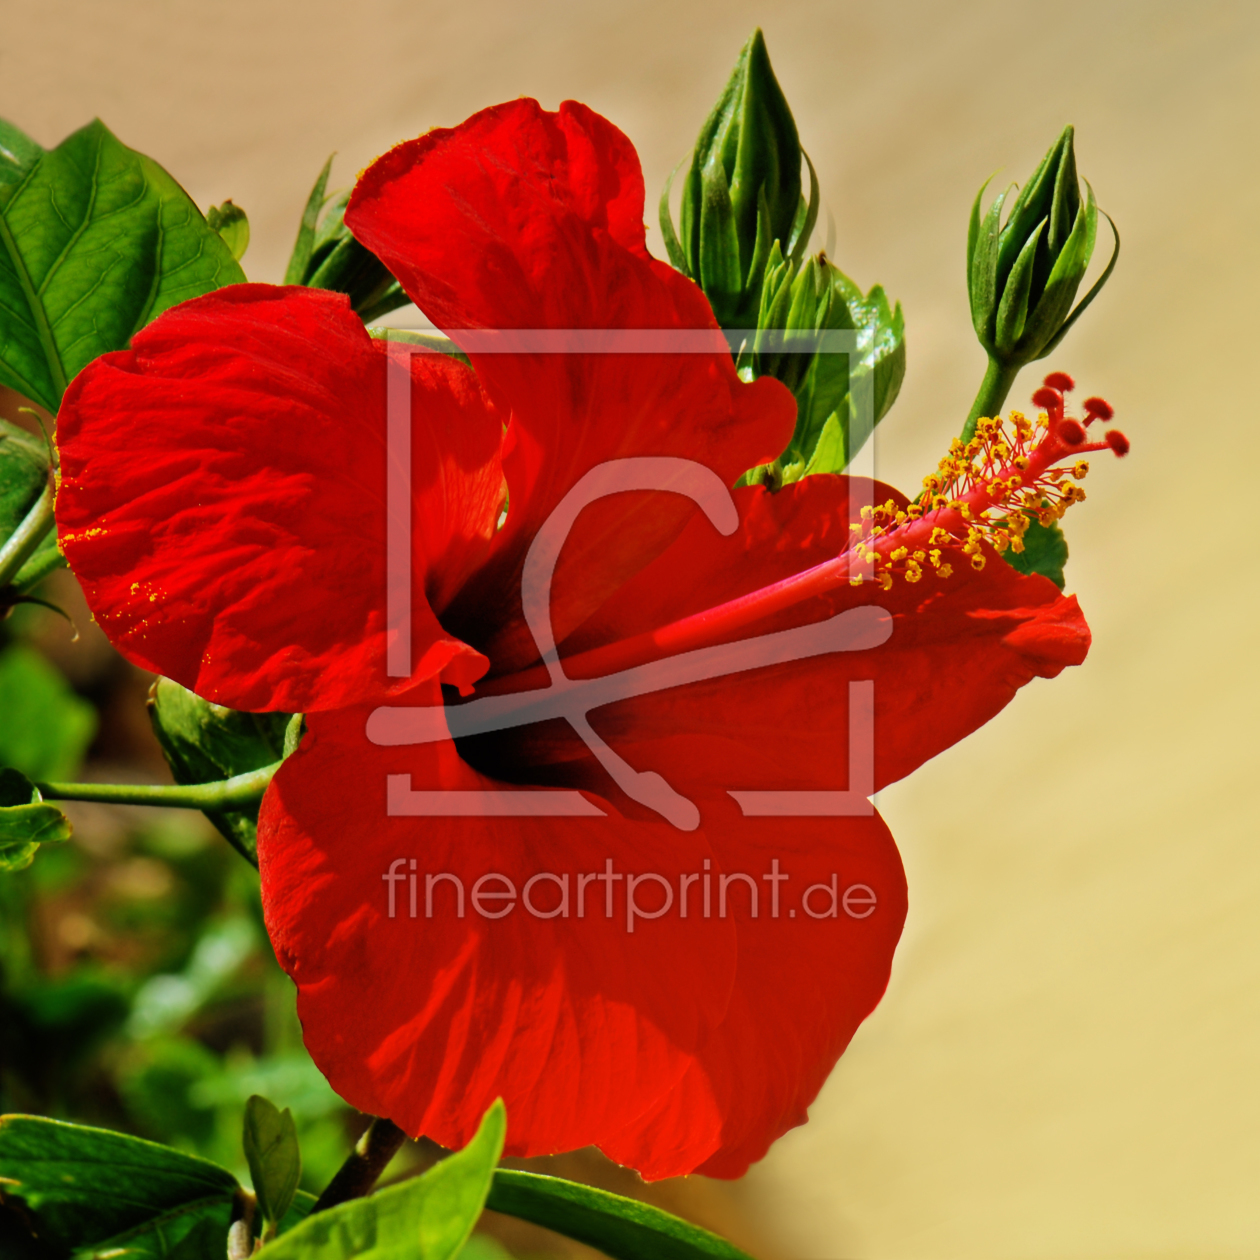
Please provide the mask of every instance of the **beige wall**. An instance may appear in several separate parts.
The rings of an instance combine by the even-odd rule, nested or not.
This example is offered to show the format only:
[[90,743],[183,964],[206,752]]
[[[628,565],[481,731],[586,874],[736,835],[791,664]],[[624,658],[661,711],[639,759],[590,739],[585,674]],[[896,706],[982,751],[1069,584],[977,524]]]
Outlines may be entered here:
[[790,4],[660,2],[629,5],[224,0],[4,0],[0,111],[49,144],[95,113],[178,176],[202,205],[231,196],[250,212],[255,237],[246,266],[254,279],[278,279],[305,194],[328,151],[339,150],[341,182],[391,142],[515,94],[580,98],[615,119],[640,146],[651,192],[685,151],[749,28],[761,22],[838,226],[837,260],[865,285],[879,279],[906,304],[910,374],[878,450],[881,475],[908,487],[929,468],[966,410],[983,364],[970,335],[961,273],[969,199],[987,175],[1022,179],[1065,121],[1077,123],[1080,165],[1125,235],[1115,281],[1053,361],[1114,402],[1135,450],[1123,465],[1096,460],[1088,502],[1067,520],[1074,556],[1068,573],[1097,637],[1087,665],[1029,690],[987,730],[882,795],[910,873],[911,915],[889,993],[816,1103],[811,1124],[784,1139],[742,1189],[787,1257],[1235,1257],[1260,1249],[1260,828],[1257,816],[1257,338],[1260,64],[1256,5],[1148,3]]

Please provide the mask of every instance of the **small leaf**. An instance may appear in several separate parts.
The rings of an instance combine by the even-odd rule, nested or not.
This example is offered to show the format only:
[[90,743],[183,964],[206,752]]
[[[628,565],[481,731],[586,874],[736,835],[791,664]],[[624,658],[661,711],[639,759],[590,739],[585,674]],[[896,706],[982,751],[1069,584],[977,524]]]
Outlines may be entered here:
[[33,1116],[0,1116],[0,1182],[7,1196],[21,1197],[34,1216],[40,1237],[65,1252],[96,1244],[146,1224],[154,1218],[213,1200],[227,1205],[240,1187],[230,1172],[211,1163],[158,1144],[112,1132]]
[[301,1160],[295,1124],[290,1109],[279,1110],[269,1100],[254,1094],[246,1103],[244,1118],[243,1145],[254,1188],[264,1220],[277,1225],[290,1209],[301,1175]]
[[[238,775],[273,763],[283,756],[285,731],[291,715],[280,713],[253,714],[238,712],[205,700],[169,679],[159,678],[150,689],[148,709],[152,726],[178,784],[205,783]],[[205,812],[212,823],[247,859],[256,864],[256,826],[258,809],[256,805],[248,809]]]
[[66,385],[86,363],[100,354],[125,347],[135,332],[172,305],[245,278],[219,234],[212,231],[186,193],[156,162],[124,146],[100,121],[92,122],[41,156],[19,184],[0,184],[0,304],[6,312],[0,355],[0,381],[55,413]]
[[1048,578],[1061,590],[1065,587],[1065,566],[1068,559],[1068,547],[1065,536],[1057,522],[1044,526],[1033,520],[1023,537],[1024,551],[1019,553],[1010,548],[1002,554],[1006,562],[1022,574],[1039,574]]
[[71,824],[60,809],[44,802],[39,790],[21,773],[12,769],[2,769],[0,773],[0,871],[11,872],[29,867],[40,844],[67,841],[72,833]]
[[748,1260],[748,1255],[713,1233],[690,1224],[658,1208],[625,1197],[557,1178],[512,1170],[498,1170],[485,1205],[492,1210],[519,1217],[593,1247],[614,1260]]
[[246,213],[229,199],[220,206],[212,206],[207,210],[206,219],[209,226],[218,233],[227,245],[233,256],[238,262],[242,259],[248,247],[250,239],[249,223]]
[[442,1161],[420,1177],[315,1214],[262,1250],[265,1260],[402,1260],[454,1260],[462,1249],[482,1211],[503,1143],[507,1119],[501,1101],[489,1109],[478,1131],[467,1147]]

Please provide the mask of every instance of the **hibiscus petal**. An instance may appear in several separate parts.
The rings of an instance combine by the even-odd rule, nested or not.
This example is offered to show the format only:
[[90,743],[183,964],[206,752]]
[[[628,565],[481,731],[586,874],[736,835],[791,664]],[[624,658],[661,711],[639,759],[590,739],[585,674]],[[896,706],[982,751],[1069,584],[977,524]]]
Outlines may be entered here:
[[[268,928],[280,962],[297,983],[306,1047],[338,1092],[354,1105],[452,1147],[465,1144],[496,1095],[508,1104],[510,1151],[535,1155],[587,1145],[631,1124],[687,1071],[692,1053],[726,1010],[735,970],[732,924],[680,918],[640,919],[627,931],[623,874],[654,871],[676,883],[680,870],[700,871],[711,852],[703,836],[682,836],[666,824],[628,823],[598,798],[589,798],[606,816],[567,818],[388,817],[386,776],[407,773],[413,790],[513,790],[475,773],[457,757],[449,741],[415,748],[376,749],[364,737],[365,709],[315,715],[299,750],[277,772],[259,817],[259,852]],[[553,918],[535,917],[520,901],[500,920],[477,913],[472,893],[479,878],[496,873],[509,877],[520,897],[533,875],[569,876],[569,913]],[[543,914],[560,906],[560,886],[546,877],[532,888],[530,905]],[[457,917],[457,888],[446,878],[433,883],[433,918],[427,917],[428,876],[457,875],[467,898],[464,917]],[[578,885],[578,874],[603,872],[608,861],[620,875],[615,883]],[[649,880],[637,900],[651,909],[660,886]],[[390,866],[399,871],[393,918],[389,913]],[[441,703],[432,683],[409,697]],[[407,878],[416,861],[415,917]],[[605,916],[608,888],[614,895],[612,919]],[[502,904],[482,901],[491,914]]]
[[[713,800],[705,808],[707,828],[728,878],[727,910],[738,926],[739,958],[734,990],[724,1020],[704,1037],[687,1072],[656,1105],[625,1130],[600,1142],[612,1159],[636,1168],[649,1180],[694,1171],[717,1177],[739,1177],[785,1131],[806,1121],[806,1110],[859,1026],[882,997],[906,914],[906,880],[891,834],[878,815],[861,818],[744,819],[730,803]],[[760,888],[756,904],[741,874],[749,875]]]
[[[464,338],[479,376],[496,402],[511,415],[503,462],[511,494],[507,522],[495,544],[495,558],[452,611],[451,626],[490,653],[499,673],[537,658],[514,597],[487,623],[487,604],[517,590],[524,551],[556,504],[585,472],[606,461],[628,456],[680,456],[701,462],[729,485],[746,469],[779,453],[794,427],[794,402],[774,380],[741,384],[707,302],[693,283],[647,254],[644,241],[642,177],[634,150],[618,129],[585,107],[568,101],[553,115],[528,99],[482,111],[454,130],[435,130],[390,152],[364,172],[345,215],[352,232],[388,265],[417,304],[458,342],[467,329],[710,330],[701,353],[562,353],[575,347],[562,339],[555,353],[480,353]],[[674,494],[618,495],[586,509],[562,558],[551,611],[560,639],[672,539],[695,508]]]
[[[240,709],[304,711],[384,697],[410,682],[385,675],[386,495],[386,347],[369,337],[343,296],[313,290],[252,285],[231,287],[177,307],[134,336],[132,349],[99,358],[74,379],[57,422],[62,476],[57,503],[59,538],[99,623],[127,657],[214,700]],[[470,371],[452,358],[433,355],[412,358],[413,480],[416,498],[412,627],[416,679],[438,674],[465,687],[485,670],[485,659],[439,626],[430,603],[442,604],[488,548],[502,499],[501,421],[485,401]]]

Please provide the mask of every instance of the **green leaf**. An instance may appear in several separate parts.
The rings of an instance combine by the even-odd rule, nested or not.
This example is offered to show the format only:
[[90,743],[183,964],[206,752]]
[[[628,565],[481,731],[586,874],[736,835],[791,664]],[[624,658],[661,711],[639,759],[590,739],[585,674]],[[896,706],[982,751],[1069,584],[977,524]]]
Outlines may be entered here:
[[44,149],[14,125],[0,118],[0,185],[20,182],[45,153]]
[[12,767],[36,781],[68,779],[75,771],[96,730],[95,710],[71,690],[61,673],[36,650],[23,644],[11,644],[0,653],[0,765]]
[[239,1186],[232,1174],[212,1163],[157,1144],[113,1132],[32,1116],[12,1115],[0,1117],[0,1184],[7,1195],[21,1198],[33,1214],[41,1237],[65,1251],[90,1246],[145,1225],[154,1218],[214,1201],[229,1203]]
[[1056,521],[1045,527],[1034,519],[1029,526],[1023,538],[1024,550],[1018,554],[1011,548],[1002,553],[1005,562],[1022,574],[1039,574],[1048,578],[1061,590],[1065,587],[1065,567],[1068,557],[1068,547],[1065,536]]
[[497,1171],[485,1205],[492,1210],[522,1218],[600,1250],[614,1260],[751,1260],[746,1254],[713,1233],[690,1224],[658,1208],[628,1198],[558,1178],[502,1169]]
[[0,871],[11,872],[28,867],[41,844],[68,840],[72,833],[71,824],[60,809],[44,802],[40,793],[25,775],[13,769],[2,769],[0,773]]
[[295,1123],[289,1109],[279,1110],[269,1100],[254,1094],[247,1101],[244,1114],[243,1145],[256,1196],[265,1221],[278,1224],[290,1209],[301,1175],[301,1160]]
[[436,1165],[420,1177],[318,1213],[263,1249],[265,1260],[449,1260],[458,1256],[480,1215],[502,1149],[507,1117],[501,1101],[489,1109],[470,1145]]
[[41,155],[18,183],[0,184],[0,307],[5,313],[0,332],[0,381],[55,413],[66,385],[87,362],[105,352],[125,347],[134,333],[172,305],[246,278],[225,243],[208,225],[186,193],[156,162],[124,146],[98,119]]
[[75,1251],[71,1260],[224,1260],[232,1199],[221,1195],[192,1203],[151,1218],[135,1228],[113,1237],[95,1242]]
[[[152,726],[178,784],[199,784],[227,778],[272,764],[283,756],[285,730],[291,715],[280,713],[245,714],[207,701],[169,679],[159,678],[150,689],[148,708]],[[247,859],[256,864],[256,828],[258,805],[245,809],[225,811],[204,811],[212,823]]]
[[237,206],[229,199],[220,206],[211,206],[206,213],[207,224],[218,233],[227,245],[234,258],[239,262],[243,257],[249,245],[250,233],[248,218],[244,210]]

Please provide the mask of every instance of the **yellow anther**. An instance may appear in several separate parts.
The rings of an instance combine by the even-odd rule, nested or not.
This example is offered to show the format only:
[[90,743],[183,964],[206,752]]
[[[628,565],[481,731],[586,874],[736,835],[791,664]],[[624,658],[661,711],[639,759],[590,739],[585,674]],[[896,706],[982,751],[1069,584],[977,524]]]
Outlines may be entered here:
[[885,569],[878,574],[878,579],[883,590],[887,591],[891,589],[893,585],[893,576],[890,571]]
[[1021,471],[1026,470],[1029,464],[1029,459],[1025,456],[1018,456],[1013,461],[1014,466]]
[[947,563],[940,565],[938,572],[941,578],[949,578],[952,574],[953,570],[950,564]]
[[922,550],[916,550],[912,556],[913,560],[920,563],[925,559],[926,553]]
[[906,514],[910,520],[918,520],[922,516],[923,506],[917,503],[911,503],[906,510]]
[[905,580],[910,583],[918,582],[921,579],[922,573],[920,566],[911,561],[906,564]]
[[986,562],[986,558],[977,552],[971,556],[971,565],[974,570],[979,571],[984,569]]
[[1072,466],[1072,476],[1079,480],[1084,478],[1087,474],[1089,470],[1089,463],[1085,460],[1081,460]]
[[908,548],[903,546],[893,550],[889,556],[890,563],[896,563],[907,558],[909,553]]
[[939,567],[941,560],[941,551],[938,549],[932,549],[929,553],[928,559],[933,567]]
[[870,506],[862,506],[860,513],[861,518],[868,521],[873,518],[873,508]]

